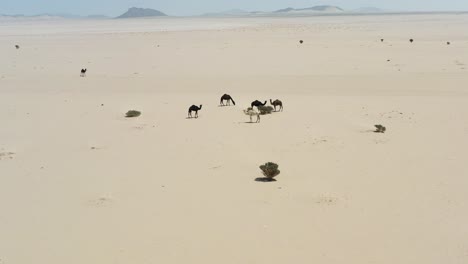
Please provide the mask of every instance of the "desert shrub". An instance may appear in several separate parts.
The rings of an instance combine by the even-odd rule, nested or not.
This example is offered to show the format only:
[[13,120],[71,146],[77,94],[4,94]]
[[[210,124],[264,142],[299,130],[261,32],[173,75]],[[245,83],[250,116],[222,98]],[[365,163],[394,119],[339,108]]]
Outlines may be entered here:
[[261,169],[264,176],[269,179],[273,179],[275,177],[280,174],[280,170],[278,170],[278,164],[272,162],[268,162],[258,168]]
[[375,125],[376,129],[374,132],[377,133],[385,133],[386,131],[386,127],[385,127],[381,125]]
[[261,115],[271,114],[273,112],[274,108],[271,106],[259,106],[257,107]]
[[140,116],[141,114],[141,112],[135,110],[131,110],[127,112],[126,115],[127,118],[136,117]]

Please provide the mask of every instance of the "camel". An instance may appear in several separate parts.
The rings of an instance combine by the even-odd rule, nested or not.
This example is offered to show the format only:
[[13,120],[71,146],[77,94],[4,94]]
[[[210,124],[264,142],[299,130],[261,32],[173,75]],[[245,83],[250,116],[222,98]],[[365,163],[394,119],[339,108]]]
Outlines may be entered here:
[[384,42],[384,39],[381,39],[381,42]]
[[86,75],[87,69],[81,69],[81,74],[80,75],[81,77],[85,77]]
[[275,112],[277,111],[276,108],[278,106],[281,108],[278,110],[283,111],[283,106],[282,101],[278,100],[278,99],[274,101],[273,102],[271,98],[270,100],[270,104],[274,106],[275,110]]
[[18,49],[21,47],[19,45],[15,45],[15,48]]
[[267,101],[266,101],[262,104],[260,101],[256,100],[251,103],[251,107],[265,106],[267,103]]
[[198,111],[202,109],[202,105],[199,106],[199,107],[195,105],[193,105],[189,108],[188,113],[188,117],[191,118],[192,118],[192,112],[195,112],[195,118],[198,118]]
[[302,40],[300,40],[300,44],[303,44],[305,42]]
[[235,104],[235,102],[231,96],[227,94],[225,94],[221,97],[220,101],[220,105],[223,106],[224,106],[224,101],[227,101],[226,105],[230,105],[231,100],[234,106]]
[[253,123],[252,118],[252,116],[257,116],[257,118],[256,123],[260,123],[260,113],[252,107],[250,107],[245,110],[244,111],[245,114],[250,116],[250,123]]
[[414,41],[414,39],[410,39],[410,42],[413,43]]

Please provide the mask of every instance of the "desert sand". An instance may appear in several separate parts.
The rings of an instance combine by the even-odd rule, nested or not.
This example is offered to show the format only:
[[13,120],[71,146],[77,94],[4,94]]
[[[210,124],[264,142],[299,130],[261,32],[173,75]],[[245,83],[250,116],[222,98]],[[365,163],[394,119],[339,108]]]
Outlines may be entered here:
[[[427,15],[339,16],[288,18],[172,18],[119,20],[87,20],[1,21],[0,29],[0,264],[46,263],[51,264],[206,263],[280,263],[413,264],[468,263],[468,153],[468,15],[459,14]],[[253,100],[283,100],[285,111],[262,116],[261,123],[250,123],[243,111]],[[261,175],[259,165],[269,161],[278,162],[281,173],[275,182],[255,182]],[[187,109],[193,104],[203,106],[198,119],[187,119]],[[219,107],[219,99],[226,92],[236,100],[236,106]],[[123,114],[132,109],[142,111],[140,118],[125,118]],[[375,123],[388,127],[385,134],[372,133]],[[80,78],[80,68],[88,68],[87,77]]]

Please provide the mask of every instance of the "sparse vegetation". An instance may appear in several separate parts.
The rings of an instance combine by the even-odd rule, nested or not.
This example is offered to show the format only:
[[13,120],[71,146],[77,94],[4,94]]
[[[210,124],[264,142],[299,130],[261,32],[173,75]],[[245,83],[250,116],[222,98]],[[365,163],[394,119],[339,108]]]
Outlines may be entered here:
[[270,106],[259,106],[257,107],[261,115],[271,114],[273,112],[274,108]]
[[137,117],[141,115],[141,112],[135,110],[131,110],[127,112],[126,115],[127,118]]
[[259,167],[262,171],[263,174],[269,182],[274,180],[273,178],[280,174],[280,170],[278,170],[278,164],[272,162],[268,162]]
[[374,132],[377,133],[385,133],[386,129],[387,128],[381,125],[375,125],[376,129]]

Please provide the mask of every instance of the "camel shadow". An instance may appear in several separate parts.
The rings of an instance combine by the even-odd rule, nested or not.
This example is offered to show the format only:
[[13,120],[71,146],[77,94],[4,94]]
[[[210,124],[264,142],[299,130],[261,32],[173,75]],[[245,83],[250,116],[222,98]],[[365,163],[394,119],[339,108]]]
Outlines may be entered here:
[[189,120],[194,119],[198,119],[198,117],[187,117],[184,119]]
[[258,182],[275,182],[278,181],[272,178],[262,177],[258,177],[260,178],[256,178],[255,181]]

